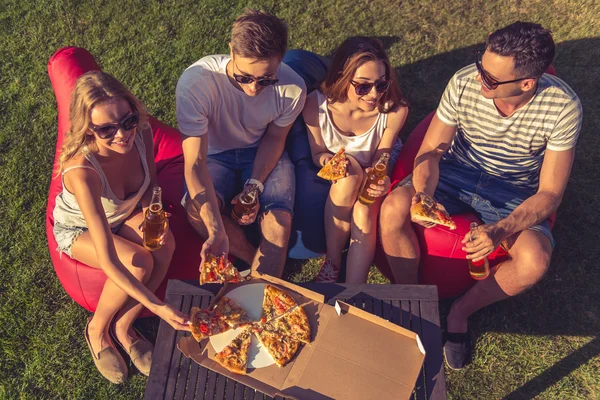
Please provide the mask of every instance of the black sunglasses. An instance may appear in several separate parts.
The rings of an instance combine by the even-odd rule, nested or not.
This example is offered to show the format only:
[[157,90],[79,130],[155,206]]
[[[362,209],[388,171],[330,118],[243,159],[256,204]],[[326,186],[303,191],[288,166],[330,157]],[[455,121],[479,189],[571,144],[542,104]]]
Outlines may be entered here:
[[243,75],[239,75],[235,73],[233,73],[233,75],[236,81],[240,84],[250,84],[256,81],[260,86],[265,87],[273,85],[277,83],[279,79],[256,79],[256,78]]
[[106,139],[114,137],[120,128],[124,131],[128,131],[133,129],[137,127],[139,123],[139,113],[135,111],[123,117],[119,123],[113,124],[107,124],[99,126],[90,123],[89,128],[93,131],[102,139]]
[[390,80],[382,81],[375,83],[359,83],[352,80],[349,82],[355,87],[355,93],[359,96],[364,96],[370,93],[374,86],[377,93],[384,93],[389,89],[391,82]]
[[475,62],[478,72],[485,87],[490,90],[494,90],[500,85],[518,82],[527,79],[534,79],[532,78],[526,77],[513,80],[499,82],[492,79],[483,68],[481,61],[482,56],[485,51],[476,51],[475,54]]

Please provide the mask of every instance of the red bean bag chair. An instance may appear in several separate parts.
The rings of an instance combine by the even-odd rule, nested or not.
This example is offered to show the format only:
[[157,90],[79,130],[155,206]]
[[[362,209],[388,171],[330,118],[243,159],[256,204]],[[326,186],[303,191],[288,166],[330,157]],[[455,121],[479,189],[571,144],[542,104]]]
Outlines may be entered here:
[[[437,285],[439,297],[444,298],[456,297],[461,295],[477,282],[469,275],[466,254],[462,249],[461,241],[468,232],[471,222],[483,223],[474,213],[465,213],[452,216],[457,225],[457,230],[451,231],[445,227],[437,226],[427,229],[417,224],[412,223],[418,239],[421,252],[421,257],[419,269],[419,283],[429,285]],[[435,110],[425,118],[413,131],[409,136],[400,153],[391,178],[393,184],[402,180],[412,172],[416,155],[421,145],[430,123],[435,113]],[[379,269],[390,281],[394,282],[393,276],[386,257],[379,242],[375,257],[375,263]],[[500,246],[488,258],[491,266],[496,265],[507,259],[508,255]],[[551,65],[545,73],[556,75],[555,70]],[[549,219],[552,227],[554,223],[555,214]]]
[[[53,212],[56,197],[62,189],[61,177],[56,177],[57,163],[65,133],[69,127],[69,108],[71,93],[78,77],[89,70],[100,70],[93,57],[86,49],[74,47],[65,47],[57,51],[48,61],[48,73],[57,99],[58,115],[58,131],[54,166],[50,185],[46,215],[46,228],[49,250],[57,276],[69,296],[87,310],[95,311],[102,290],[107,277],[102,270],[93,268],[72,259],[65,254],[59,254],[53,232]],[[188,222],[185,210],[180,204],[183,193],[183,159],[179,131],[151,117],[150,122],[154,138],[154,153],[159,183],[163,190],[163,206],[173,215],[170,219],[170,228],[174,235],[177,248],[165,280],[157,290],[156,295],[163,300],[168,279],[198,279],[199,273],[201,239]],[[148,310],[144,310],[143,316],[152,315]]]

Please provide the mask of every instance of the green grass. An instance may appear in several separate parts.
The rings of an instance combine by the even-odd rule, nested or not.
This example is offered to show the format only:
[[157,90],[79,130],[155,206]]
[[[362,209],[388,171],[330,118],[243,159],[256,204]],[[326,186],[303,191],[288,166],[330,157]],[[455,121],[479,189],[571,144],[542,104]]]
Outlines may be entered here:
[[[56,104],[46,71],[47,59],[61,46],[74,45],[89,49],[103,69],[115,75],[144,100],[153,114],[167,123],[175,125],[174,89],[182,70],[204,55],[226,52],[230,24],[246,5],[268,10],[289,21],[291,48],[304,48],[327,56],[347,36],[359,34],[379,37],[384,41],[412,107],[404,136],[436,105],[447,81],[458,68],[472,62],[472,52],[490,32],[516,20],[538,21],[553,31],[559,49],[555,64],[559,74],[581,96],[585,117],[575,165],[554,232],[557,243],[550,272],[540,284],[523,295],[486,308],[473,316],[470,323],[477,338],[474,363],[462,371],[446,374],[449,399],[539,398],[544,399],[594,399],[600,397],[600,279],[596,213],[581,212],[582,207],[596,211],[600,206],[598,155],[600,118],[598,85],[600,52],[600,4],[597,0],[511,1],[506,2],[413,0],[405,1],[372,0],[188,1],[150,1],[0,0],[0,398],[140,399],[147,379],[138,373],[121,386],[112,386],[95,371],[82,334],[87,313],[66,295],[54,274],[45,239],[44,212],[56,137]],[[293,281],[305,281],[318,269],[318,259],[304,263],[290,262],[285,274]],[[156,319],[141,322],[149,331],[156,331]],[[374,272],[369,281],[382,282],[382,277]],[[443,312],[450,304],[443,302]]]

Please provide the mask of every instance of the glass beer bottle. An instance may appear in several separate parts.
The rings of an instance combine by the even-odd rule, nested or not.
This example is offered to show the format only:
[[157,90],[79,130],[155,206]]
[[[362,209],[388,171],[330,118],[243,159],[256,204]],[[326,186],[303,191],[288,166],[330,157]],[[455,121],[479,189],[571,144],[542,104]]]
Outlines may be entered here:
[[165,233],[166,222],[166,214],[162,207],[162,199],[161,201],[162,189],[158,186],[154,187],[150,205],[145,214],[143,241],[144,248],[151,251],[157,250],[163,245],[160,243],[161,237]]
[[237,202],[234,206],[231,215],[232,219],[239,224],[243,216],[248,215],[252,210],[256,204],[258,199],[258,187],[255,185],[248,185],[246,190],[239,197]]
[[[480,260],[476,262],[468,259],[469,271],[472,278],[476,280],[481,280],[486,279],[489,275],[489,262],[487,256]],[[470,241],[476,238],[475,233],[478,226],[477,222],[473,222],[470,226],[470,234],[471,232]]]
[[384,179],[386,175],[387,169],[387,165],[390,157],[390,153],[383,153],[375,165],[372,169],[367,175],[358,199],[360,203],[367,205],[372,204],[376,199],[370,195],[367,190],[371,184],[377,184],[378,181]]

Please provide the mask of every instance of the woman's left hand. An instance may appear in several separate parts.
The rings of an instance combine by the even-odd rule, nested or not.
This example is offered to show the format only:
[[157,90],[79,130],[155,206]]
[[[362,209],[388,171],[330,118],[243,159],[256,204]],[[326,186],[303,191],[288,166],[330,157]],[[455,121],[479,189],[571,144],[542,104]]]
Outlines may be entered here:
[[[160,238],[160,244],[163,245],[166,243],[166,238],[169,232],[169,219],[168,219],[172,214],[168,212],[165,211],[165,218],[166,216],[164,231]],[[144,217],[138,228],[141,232],[145,232],[145,219]],[[143,215],[146,215],[145,209],[144,208]]]
[[[386,195],[390,189],[391,183],[389,176],[386,175],[385,178],[381,179],[376,183],[372,183],[367,190],[370,196],[377,198]],[[366,173],[372,172],[372,167],[366,168]]]

